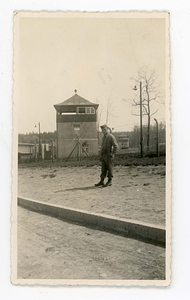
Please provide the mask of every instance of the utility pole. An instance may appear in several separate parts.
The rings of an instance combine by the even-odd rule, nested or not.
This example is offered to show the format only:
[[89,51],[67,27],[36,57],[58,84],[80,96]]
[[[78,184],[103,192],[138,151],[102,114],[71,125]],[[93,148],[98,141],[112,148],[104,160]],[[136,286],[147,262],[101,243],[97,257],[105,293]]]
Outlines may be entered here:
[[50,138],[50,139],[52,146],[51,154],[52,156],[52,163],[54,160],[54,143],[52,138]]
[[30,162],[31,160],[31,145],[30,147]]
[[142,128],[142,82],[140,82],[140,141],[141,155],[141,159],[143,156],[143,143]]
[[40,122],[38,123],[39,127],[39,159],[41,155],[40,141]]
[[[143,142],[142,127],[142,82],[140,82],[140,145],[141,159],[143,156]],[[136,86],[132,89],[136,91],[137,91],[137,87]]]
[[59,156],[58,149],[58,111],[57,113],[56,118],[56,122],[57,136],[57,154],[56,152],[57,156],[57,161]]
[[77,133],[77,161],[80,161],[80,154],[79,141],[79,137]]
[[157,158],[159,156],[159,152],[158,143],[158,122],[156,118],[154,118],[154,120],[156,123],[156,152]]
[[37,162],[37,146],[35,141],[35,162]]

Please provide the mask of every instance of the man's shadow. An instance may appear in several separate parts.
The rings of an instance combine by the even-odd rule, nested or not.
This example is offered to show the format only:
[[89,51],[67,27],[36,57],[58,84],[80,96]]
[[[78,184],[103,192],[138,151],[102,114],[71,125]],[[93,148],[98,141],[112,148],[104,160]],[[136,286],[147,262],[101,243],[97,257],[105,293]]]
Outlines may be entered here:
[[54,193],[60,192],[73,191],[81,190],[82,191],[89,190],[93,190],[99,188],[95,186],[89,186],[87,187],[79,187],[73,188],[62,190],[55,191]]

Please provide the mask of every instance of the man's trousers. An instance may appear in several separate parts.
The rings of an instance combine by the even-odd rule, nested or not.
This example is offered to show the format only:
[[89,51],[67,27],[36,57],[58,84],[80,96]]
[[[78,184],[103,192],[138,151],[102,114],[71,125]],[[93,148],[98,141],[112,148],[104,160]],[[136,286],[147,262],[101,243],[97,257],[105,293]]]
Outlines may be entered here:
[[110,180],[111,180],[113,176],[113,159],[110,157],[104,157],[102,158],[102,162],[101,177],[100,175],[102,182],[106,177],[107,175],[109,181]]

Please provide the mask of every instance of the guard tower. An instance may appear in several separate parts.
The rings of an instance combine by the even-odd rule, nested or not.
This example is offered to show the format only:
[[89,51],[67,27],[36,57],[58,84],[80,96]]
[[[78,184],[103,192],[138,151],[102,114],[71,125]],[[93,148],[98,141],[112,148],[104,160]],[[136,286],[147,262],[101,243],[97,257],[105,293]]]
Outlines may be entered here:
[[[57,113],[56,119],[57,127],[57,158],[66,158],[72,153],[73,156],[85,156],[87,151],[89,155],[97,155],[98,153],[97,123],[97,110],[99,105],[91,102],[79,96],[75,89],[75,95],[59,104],[54,105]],[[71,152],[75,147],[79,140],[82,147],[76,148],[76,151]]]

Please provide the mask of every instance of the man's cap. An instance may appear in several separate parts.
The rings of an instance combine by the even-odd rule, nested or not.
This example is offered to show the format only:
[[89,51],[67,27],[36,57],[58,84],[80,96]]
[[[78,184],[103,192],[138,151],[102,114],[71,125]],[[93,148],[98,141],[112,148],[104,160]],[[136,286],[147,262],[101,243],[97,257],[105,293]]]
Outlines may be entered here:
[[101,129],[106,128],[107,128],[109,127],[105,124],[101,126],[100,125]]

